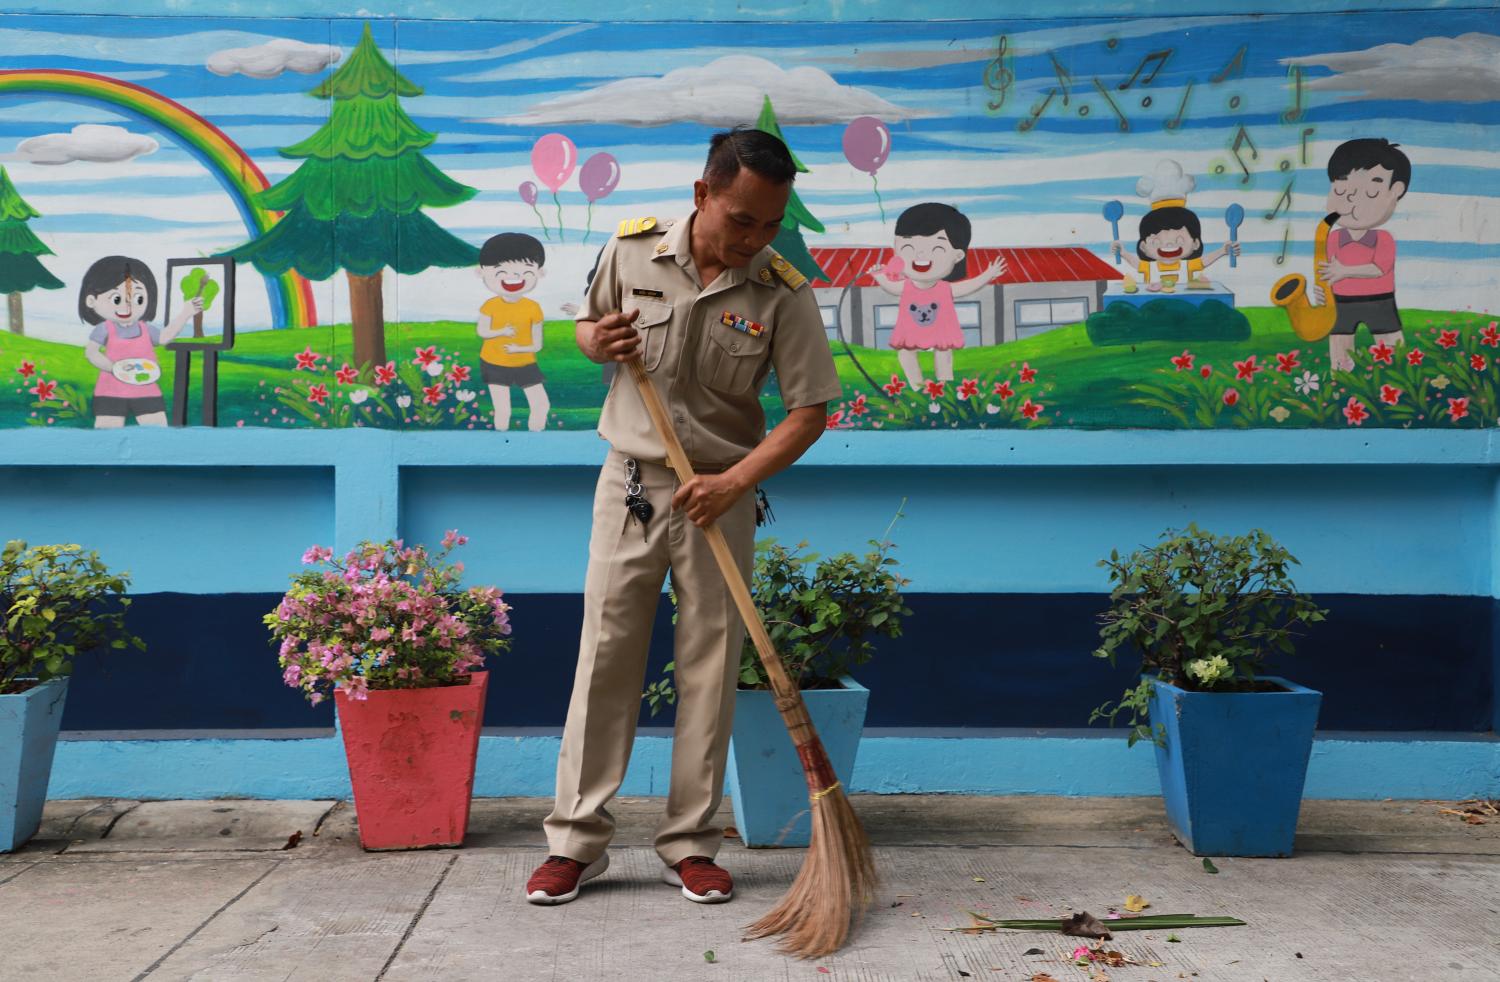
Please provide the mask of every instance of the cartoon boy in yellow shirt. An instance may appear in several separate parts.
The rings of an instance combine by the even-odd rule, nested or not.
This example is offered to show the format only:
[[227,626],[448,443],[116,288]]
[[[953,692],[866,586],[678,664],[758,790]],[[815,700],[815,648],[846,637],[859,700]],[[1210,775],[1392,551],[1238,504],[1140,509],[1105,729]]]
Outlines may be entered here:
[[535,432],[545,429],[550,403],[536,356],[544,344],[543,319],[541,307],[526,295],[533,292],[544,275],[545,251],[540,241],[524,233],[502,233],[489,238],[480,249],[479,276],[494,296],[481,307],[476,327],[477,335],[484,339],[480,354],[482,375],[493,401],[495,430],[508,430],[511,416],[511,386],[521,386],[529,406],[528,430]]

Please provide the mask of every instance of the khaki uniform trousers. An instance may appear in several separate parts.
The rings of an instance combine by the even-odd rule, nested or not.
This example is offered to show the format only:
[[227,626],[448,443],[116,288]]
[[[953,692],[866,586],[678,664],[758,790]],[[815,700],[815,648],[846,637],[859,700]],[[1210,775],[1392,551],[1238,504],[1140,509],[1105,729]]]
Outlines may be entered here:
[[[550,853],[589,863],[603,855],[616,829],[607,806],[624,779],[639,716],[651,630],[668,568],[678,602],[674,639],[677,697],[669,796],[654,840],[658,855],[670,866],[693,854],[714,858],[722,842],[722,828],[711,823],[721,803],[744,627],[703,533],[682,513],[671,510],[671,498],[679,486],[674,472],[662,465],[639,461],[639,481],[655,512],[644,535],[624,506],[625,455],[611,449],[596,488],[579,657],[558,763],[555,807],[544,823]],[[747,493],[717,521],[747,580],[753,563],[755,518],[754,493]]]

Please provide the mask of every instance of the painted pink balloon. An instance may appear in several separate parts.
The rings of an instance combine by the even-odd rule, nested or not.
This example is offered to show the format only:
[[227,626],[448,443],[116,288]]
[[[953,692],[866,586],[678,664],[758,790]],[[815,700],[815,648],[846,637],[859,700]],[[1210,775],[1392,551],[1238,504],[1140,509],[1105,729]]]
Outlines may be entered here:
[[531,160],[534,172],[543,185],[555,194],[571,176],[577,164],[577,148],[570,139],[560,133],[548,133],[538,139],[531,152]]
[[579,171],[579,186],[590,203],[605,197],[615,189],[618,184],[621,173],[617,160],[608,152],[600,152],[592,155],[585,161]]
[[849,162],[858,169],[873,175],[887,160],[891,146],[890,133],[885,124],[875,117],[858,117],[847,125],[842,138],[843,151]]
[[527,181],[520,184],[518,189],[521,199],[528,205],[535,206],[538,198],[538,189],[536,183]]

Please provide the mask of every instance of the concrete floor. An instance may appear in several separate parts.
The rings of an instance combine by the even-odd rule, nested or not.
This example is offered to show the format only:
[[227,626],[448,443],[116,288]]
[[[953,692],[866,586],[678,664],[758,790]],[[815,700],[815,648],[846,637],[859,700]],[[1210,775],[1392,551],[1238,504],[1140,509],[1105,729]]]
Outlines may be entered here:
[[1448,802],[1306,802],[1295,857],[1270,860],[1219,858],[1214,876],[1170,837],[1158,798],[1113,799],[860,796],[854,802],[875,844],[883,881],[880,897],[850,947],[835,956],[804,963],[781,956],[766,942],[740,942],[740,929],[780,897],[801,863],[801,850],[748,850],[730,837],[719,860],[736,875],[737,900],[722,906],[695,906],[658,880],[660,865],[648,843],[660,800],[622,799],[612,869],[570,905],[543,909],[525,903],[520,886],[543,854],[539,826],[551,802],[534,798],[477,800],[465,849],[367,855],[357,846],[352,807],[340,802],[86,800],[50,802],[39,838],[0,863],[0,981],[129,980],[502,980],[635,980],[928,982],[932,980],[1089,980],[1068,956],[1080,941],[1056,934],[1008,932],[968,935],[943,930],[968,924],[967,909],[996,916],[1043,917],[1087,910],[1101,917],[1136,893],[1151,901],[1150,913],[1230,914],[1249,922],[1247,927],[1157,932],[1121,932],[1107,946],[1142,964],[1099,971],[1114,982],[1196,980],[1496,982],[1500,973],[1500,817],[1478,826],[1438,811]]

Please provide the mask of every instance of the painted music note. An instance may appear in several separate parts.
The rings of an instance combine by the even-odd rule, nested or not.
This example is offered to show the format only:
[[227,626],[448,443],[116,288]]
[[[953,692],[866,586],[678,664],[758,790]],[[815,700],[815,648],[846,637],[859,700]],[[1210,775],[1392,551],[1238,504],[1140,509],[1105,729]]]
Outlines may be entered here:
[[1155,62],[1155,66],[1147,77],[1141,81],[1141,85],[1149,85],[1173,53],[1173,49],[1164,49],[1145,55],[1134,73],[1129,79],[1118,86],[1119,91],[1129,90],[1148,64]]
[[1314,133],[1314,127],[1307,127],[1302,130],[1301,139],[1301,160],[1304,165],[1308,163],[1308,153],[1307,149],[1308,141],[1308,137]]
[[1119,119],[1119,131],[1124,132],[1129,132],[1130,126],[1128,119],[1124,116],[1118,106],[1110,96],[1106,87],[1095,76],[1093,83],[1096,89]]
[[1169,131],[1175,131],[1180,128],[1185,117],[1185,113],[1194,84],[1194,80],[1190,79],[1185,88],[1176,116],[1170,120],[1164,121],[1164,128]]
[[997,54],[994,60],[986,66],[983,78],[983,85],[996,95],[988,102],[988,109],[992,112],[998,111],[1005,103],[1009,89],[1014,81],[1014,74],[1005,64],[1008,45],[1008,36],[1002,35],[998,38]]
[[1279,266],[1284,265],[1288,253],[1290,232],[1289,225],[1284,231],[1283,243],[1281,252],[1274,260],[1275,264]]
[[1293,65],[1289,70],[1289,77],[1294,78],[1295,94],[1293,107],[1282,114],[1280,119],[1284,123],[1294,123],[1300,120],[1304,114],[1303,101],[1303,71],[1301,67]]
[[1220,71],[1210,78],[1211,83],[1218,84],[1224,81],[1233,74],[1243,72],[1243,64],[1248,45],[1241,45],[1233,57]]
[[1069,90],[1068,83],[1071,79],[1071,75],[1062,66],[1054,54],[1049,53],[1049,57],[1051,61],[1063,96],[1062,103],[1065,107],[1069,105]]
[[1241,146],[1249,145],[1252,160],[1258,160],[1258,151],[1244,126],[1241,124],[1232,145],[1231,151],[1244,174],[1241,180],[1241,184],[1248,184],[1252,174],[1241,157],[1240,152]]
[[1029,118],[1021,120],[1017,126],[1018,131],[1025,132],[1032,130],[1052,100],[1057,94],[1057,88],[1050,89],[1042,103],[1038,106],[1034,107]]
[[1272,209],[1264,215],[1266,221],[1273,221],[1281,212],[1286,211],[1289,215],[1292,204],[1292,194],[1295,178],[1291,178]]

